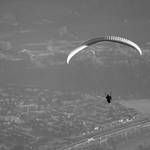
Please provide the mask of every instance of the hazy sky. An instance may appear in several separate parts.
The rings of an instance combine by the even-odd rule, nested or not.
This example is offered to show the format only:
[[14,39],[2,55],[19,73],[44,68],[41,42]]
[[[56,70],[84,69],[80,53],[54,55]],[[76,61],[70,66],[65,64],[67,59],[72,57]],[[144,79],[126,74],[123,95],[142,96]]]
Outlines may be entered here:
[[[13,32],[20,29],[25,30],[25,29],[40,30],[46,30],[55,34],[59,31],[59,34],[67,33],[75,37],[82,38],[87,38],[93,36],[97,36],[105,34],[121,35],[127,37],[131,38],[138,41],[138,42],[149,41],[150,35],[149,36],[150,28],[149,30],[150,20],[150,11],[149,7],[150,3],[149,0],[91,0],[30,0],[25,0],[27,1],[19,0],[1,0],[0,4],[1,22],[5,21],[10,24],[12,23],[16,27],[12,28],[3,24],[0,25],[1,29],[0,32],[8,31]],[[35,24],[40,26],[35,26]]]
[[[148,94],[150,86],[150,71],[149,67],[150,63],[150,8],[149,10],[150,0],[1,0],[0,5],[0,82],[6,83],[35,84],[46,86],[56,89],[60,87],[61,89],[66,88],[71,89],[71,87],[78,89],[88,89],[89,87],[106,90],[111,87],[117,92],[119,91],[129,93],[128,83],[136,94],[139,91],[147,91]],[[101,44],[96,48],[91,49],[97,52],[95,54],[90,52],[75,58],[74,60],[79,60],[80,67],[76,61],[74,61],[71,66],[67,66],[65,61],[68,53],[83,41],[95,37],[101,36],[103,35],[114,35],[127,38],[139,44],[143,51],[144,55],[140,58],[129,48],[112,44]],[[88,58],[85,62],[80,60],[85,60],[82,58]]]

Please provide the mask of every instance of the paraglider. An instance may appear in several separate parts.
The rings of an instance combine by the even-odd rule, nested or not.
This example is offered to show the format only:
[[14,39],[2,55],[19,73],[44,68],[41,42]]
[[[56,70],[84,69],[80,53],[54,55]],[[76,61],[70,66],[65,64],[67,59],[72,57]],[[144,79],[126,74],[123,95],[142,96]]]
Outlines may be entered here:
[[112,98],[111,94],[106,94],[106,96],[105,97],[108,103],[111,103],[112,99]]
[[[127,39],[121,37],[113,36],[102,36],[102,37],[90,39],[90,40],[84,42],[78,47],[70,52],[67,58],[67,63],[68,65],[70,61],[73,57],[74,56],[81,51],[90,46],[99,42],[107,41],[123,44],[133,48],[141,55],[142,55],[142,51],[139,46],[135,43]],[[109,95],[108,92],[105,96],[105,98],[110,105],[112,101],[112,99],[111,92]]]
[[90,46],[99,42],[107,41],[119,43],[129,46],[133,48],[141,55],[142,55],[142,52],[139,46],[135,43],[127,39],[121,37],[111,36],[104,36],[102,37],[91,39],[83,43],[78,47],[69,53],[68,57],[67,58],[67,64],[69,64],[69,63],[73,56],[74,56],[79,52]]

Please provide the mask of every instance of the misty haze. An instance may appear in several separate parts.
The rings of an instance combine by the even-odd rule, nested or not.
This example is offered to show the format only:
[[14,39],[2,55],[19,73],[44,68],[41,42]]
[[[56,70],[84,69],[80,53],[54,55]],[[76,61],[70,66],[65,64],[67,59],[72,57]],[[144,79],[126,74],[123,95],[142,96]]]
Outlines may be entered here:
[[[68,0],[32,0],[28,1],[18,0],[1,0],[0,3],[0,150],[17,150],[21,149],[28,150],[97,150],[101,149],[110,150],[146,150],[150,148],[150,66],[150,19],[149,0],[125,0],[92,0]],[[71,51],[80,46],[81,44],[90,39],[105,36],[115,36],[128,39],[136,43],[143,53],[140,56],[133,46],[126,44],[109,41],[105,41],[90,45],[85,49],[72,58],[69,64],[67,64],[67,57]],[[111,104],[107,103],[106,96],[108,94],[112,95],[112,99]]]

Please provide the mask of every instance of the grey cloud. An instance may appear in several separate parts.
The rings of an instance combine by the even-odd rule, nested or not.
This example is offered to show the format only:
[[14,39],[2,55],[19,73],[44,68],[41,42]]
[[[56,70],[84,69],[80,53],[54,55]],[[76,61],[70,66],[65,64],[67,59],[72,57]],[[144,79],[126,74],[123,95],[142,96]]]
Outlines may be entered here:
[[34,32],[34,30],[26,29],[27,30],[21,30],[17,32],[24,34],[22,33],[27,33]]
[[62,40],[49,40],[48,42],[47,49],[50,51],[58,52],[57,51],[64,53],[67,53],[72,50],[76,47],[82,42],[80,41],[76,41]]
[[49,19],[42,19],[42,22],[45,23],[51,24],[55,22],[54,21]]
[[40,42],[38,43],[28,43],[21,45],[24,46],[46,46],[47,44],[47,42]]
[[74,39],[78,39],[78,37],[69,31],[69,29],[66,25],[64,26],[63,26],[58,29],[58,33],[60,37],[65,36],[67,36]]
[[12,45],[9,41],[5,41],[1,40],[0,43],[0,50],[4,51],[2,50],[8,50],[12,49]]
[[24,53],[26,53],[30,55],[41,56],[46,55],[50,55],[51,53],[51,52],[44,50],[36,50],[38,51],[34,50],[32,50],[24,49],[19,52]]
[[48,42],[34,43],[28,43],[24,45],[25,47],[28,46],[33,48],[34,46],[37,47],[43,45],[45,46],[45,50],[39,50],[41,49],[36,50],[24,49],[19,52],[19,53],[23,53],[28,55],[30,59],[30,61],[38,66],[38,64],[40,68],[44,66],[55,65],[61,65],[66,63],[65,60],[67,56],[68,52],[74,48],[76,44],[76,41],[70,41],[60,40],[56,40],[52,39],[54,40],[49,40]]
[[50,52],[42,51],[34,51],[26,49],[24,49],[19,52],[24,53],[26,53],[28,56],[29,54],[29,56],[32,62],[33,61],[34,61],[40,58],[43,58],[49,55],[51,55],[51,53]]
[[46,65],[39,60],[38,59],[34,59],[34,61],[33,59],[31,63],[35,66],[34,67],[38,68],[42,68],[41,69],[46,67]]
[[32,24],[38,25],[45,24],[51,24],[56,23],[54,21],[49,19],[43,18],[44,19],[37,20],[32,22]]
[[11,33],[3,33],[5,34],[1,33],[0,38],[0,39],[9,38],[7,37],[12,37],[14,35]]
[[68,34],[69,31],[68,30],[67,26],[64,26],[60,28],[59,31],[60,36],[63,36],[64,34]]
[[7,12],[8,13],[4,13],[2,16],[2,19],[8,21],[12,21],[16,20],[16,18],[14,14]]
[[2,14],[0,19],[0,23],[8,23],[14,26],[18,26],[19,24],[18,20],[17,19],[16,15],[10,12],[6,12]]
[[24,60],[22,58],[18,57],[16,57],[12,55],[1,53],[0,54],[0,60],[6,60],[13,61],[17,61]]
[[[22,45],[22,47],[27,47],[17,52],[18,55],[15,57],[12,54],[13,58],[18,58],[23,59],[29,58],[30,62],[36,67],[43,68],[53,65],[62,65],[66,64],[66,59],[69,52],[78,46],[83,42],[79,41],[74,41],[62,40],[52,39],[46,42],[34,43],[27,43]],[[133,50],[126,47],[114,44],[109,44],[103,43],[99,45],[92,46],[83,51],[77,56],[73,59],[74,63],[78,62],[79,61],[88,61],[88,62],[98,66],[116,64],[118,63],[123,64],[129,64],[131,63],[133,65],[138,63],[139,61],[139,57],[140,56],[136,55],[136,51]],[[2,56],[1,54],[1,58],[10,59],[9,57],[3,54]],[[150,56],[146,55],[143,56],[148,60],[149,60]],[[148,49],[145,49],[144,52],[150,54]],[[41,45],[45,47],[45,49],[40,50]],[[10,52],[12,51],[7,51]]]

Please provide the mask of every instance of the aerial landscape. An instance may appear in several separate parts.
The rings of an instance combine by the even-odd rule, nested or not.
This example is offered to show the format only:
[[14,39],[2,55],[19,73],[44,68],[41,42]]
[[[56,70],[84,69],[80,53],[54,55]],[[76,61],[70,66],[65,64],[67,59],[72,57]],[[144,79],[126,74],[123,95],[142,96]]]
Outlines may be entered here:
[[[92,0],[25,0],[1,0],[0,3],[0,150],[150,150],[150,57],[150,19],[149,0]],[[108,103],[107,96],[112,97]]]

